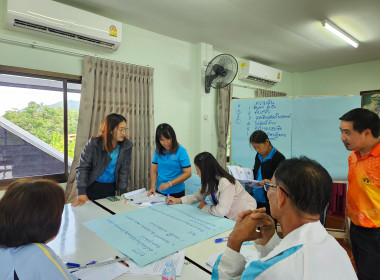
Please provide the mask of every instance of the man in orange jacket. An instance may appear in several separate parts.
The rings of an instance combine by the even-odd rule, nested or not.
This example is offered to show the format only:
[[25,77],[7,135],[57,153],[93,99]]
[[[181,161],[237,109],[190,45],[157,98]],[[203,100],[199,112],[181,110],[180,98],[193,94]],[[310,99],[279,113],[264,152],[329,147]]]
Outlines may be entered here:
[[347,200],[346,215],[351,219],[350,234],[352,245],[352,250],[355,262],[358,272],[358,279],[379,279],[380,271],[380,162],[380,121],[378,115],[366,109],[357,108],[350,111],[343,115],[340,120],[341,139],[347,150],[352,151],[348,160],[349,164],[348,179],[349,184],[347,196]]

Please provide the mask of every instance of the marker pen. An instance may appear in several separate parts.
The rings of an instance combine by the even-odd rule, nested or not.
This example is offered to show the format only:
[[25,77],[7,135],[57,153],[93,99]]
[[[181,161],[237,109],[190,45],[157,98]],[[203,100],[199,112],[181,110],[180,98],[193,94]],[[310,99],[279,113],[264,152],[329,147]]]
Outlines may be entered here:
[[224,238],[219,238],[215,239],[215,243],[219,243],[224,242],[228,240],[228,237],[222,237]]
[[71,267],[72,268],[76,267],[80,267],[80,264],[76,263],[68,262],[67,261],[66,266],[70,268]]

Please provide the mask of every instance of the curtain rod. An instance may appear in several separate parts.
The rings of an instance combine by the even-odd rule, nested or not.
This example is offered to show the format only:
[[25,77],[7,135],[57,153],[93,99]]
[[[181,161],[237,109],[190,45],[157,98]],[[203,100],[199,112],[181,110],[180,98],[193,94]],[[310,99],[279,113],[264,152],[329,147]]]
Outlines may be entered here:
[[[58,53],[61,53],[80,57],[89,56],[88,54],[60,49],[41,45],[35,42],[29,43],[4,38],[0,38],[0,41],[12,44],[20,45],[38,49],[41,49]],[[104,59],[109,61],[121,63],[126,63],[137,66],[142,66],[136,64],[130,63],[123,61],[112,60],[107,58],[101,57],[96,54],[92,56]],[[154,68],[147,65],[147,66],[144,67],[152,68]]]

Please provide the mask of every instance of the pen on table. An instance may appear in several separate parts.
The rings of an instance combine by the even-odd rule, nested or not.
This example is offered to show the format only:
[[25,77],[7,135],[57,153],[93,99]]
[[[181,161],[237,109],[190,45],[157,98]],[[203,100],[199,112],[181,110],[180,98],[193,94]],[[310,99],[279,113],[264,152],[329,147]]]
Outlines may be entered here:
[[[215,243],[219,243],[223,242],[228,241],[228,237],[222,237],[224,238],[219,238],[215,239]],[[243,242],[242,245],[252,245],[255,243],[252,241],[246,241],[248,242]]]
[[219,238],[215,239],[215,243],[219,243],[224,242],[228,240],[228,237],[223,237],[225,238]]
[[66,264],[67,267],[72,268],[80,267],[80,264],[76,263],[68,262]]
[[[123,260],[119,261],[119,262],[128,267],[129,267],[128,263]],[[119,259],[118,255],[117,257],[116,255],[115,259]]]

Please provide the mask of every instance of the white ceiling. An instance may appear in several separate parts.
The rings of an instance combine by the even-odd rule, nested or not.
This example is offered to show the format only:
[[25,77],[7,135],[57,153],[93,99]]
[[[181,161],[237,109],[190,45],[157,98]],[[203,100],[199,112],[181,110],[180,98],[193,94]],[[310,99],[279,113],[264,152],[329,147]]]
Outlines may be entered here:
[[[58,1],[138,27],[192,43],[204,42],[213,45],[214,49],[221,52],[228,53],[241,58],[248,59],[291,72],[301,72],[380,59],[380,0],[175,0],[60,0]],[[361,42],[359,47],[355,49],[323,28],[320,20],[328,18]]]

